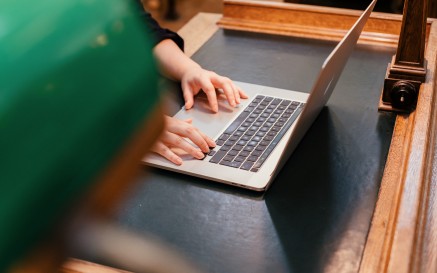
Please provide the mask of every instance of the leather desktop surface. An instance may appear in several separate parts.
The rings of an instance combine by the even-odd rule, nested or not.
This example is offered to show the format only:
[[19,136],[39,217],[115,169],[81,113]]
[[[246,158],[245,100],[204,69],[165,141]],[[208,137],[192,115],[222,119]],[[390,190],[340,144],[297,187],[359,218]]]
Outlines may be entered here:
[[[357,272],[370,224],[389,147],[396,114],[378,112],[377,107],[387,65],[394,52],[386,48],[358,46],[349,61],[328,103],[266,193],[257,193],[167,171],[152,169],[144,169],[138,179],[137,187],[127,197],[118,212],[117,219],[118,223],[137,232],[155,236],[176,249],[206,272],[246,273],[271,272]],[[235,80],[301,91],[309,91],[324,60],[336,43],[240,32],[220,30],[192,57],[206,68]]]

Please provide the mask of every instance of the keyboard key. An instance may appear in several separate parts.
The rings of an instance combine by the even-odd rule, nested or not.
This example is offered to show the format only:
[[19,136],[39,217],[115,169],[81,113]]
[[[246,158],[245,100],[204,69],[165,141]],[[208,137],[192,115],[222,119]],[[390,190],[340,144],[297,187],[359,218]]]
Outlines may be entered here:
[[262,138],[259,136],[255,135],[252,139],[252,141],[254,141],[259,142]]
[[237,143],[237,145],[245,146],[247,143],[247,141],[245,140],[239,140]]
[[245,161],[247,162],[244,162],[240,168],[244,170],[250,170],[254,163],[249,161]]
[[235,145],[233,148],[233,150],[241,151],[243,148],[243,146],[239,145]]
[[247,160],[253,162],[255,162],[259,159],[257,158],[259,157],[255,156],[252,155],[248,157]]
[[234,160],[234,161],[238,162],[242,162],[247,158],[242,156],[237,156]]
[[260,132],[265,132],[269,131],[269,128],[267,127],[262,127],[260,130]]
[[239,168],[241,166],[242,162],[236,161],[232,161],[229,166],[235,168]]
[[231,150],[228,152],[228,155],[232,156],[236,156],[239,152],[238,150],[233,150],[235,149]]
[[225,156],[226,152],[224,151],[219,151],[221,150],[217,151],[213,157],[208,161],[212,163],[217,163],[221,161],[221,159]]
[[246,145],[249,146],[255,146],[259,143],[256,141],[251,141]]
[[255,150],[260,151],[261,151],[265,150],[267,146],[260,146],[262,145],[258,146],[255,148]]
[[249,112],[245,112],[243,111],[231,124],[225,131],[224,133],[227,134],[232,134],[247,117],[249,114]]
[[243,152],[240,152],[239,156],[245,157],[249,156],[250,152],[246,151],[241,151]]
[[239,136],[233,135],[228,139],[234,141],[235,141],[239,139]]
[[268,146],[270,143],[270,141],[266,141],[264,140],[260,142],[260,145],[264,146]]
[[222,146],[219,151],[229,151],[231,147],[232,146]]
[[247,141],[251,139],[251,136],[247,135],[243,135],[241,138],[241,140],[243,140]]
[[230,135],[228,134],[223,134],[219,137],[219,141],[220,140],[226,141],[228,139]]
[[224,145],[225,146],[233,146],[235,143],[235,141],[229,140],[225,142]]
[[249,152],[253,151],[255,147],[253,146],[246,146],[246,148],[245,146],[243,150],[245,151],[249,151]]
[[272,103],[272,104],[276,104],[276,105],[281,103],[283,101],[281,99],[277,98],[275,98]]
[[224,156],[222,160],[225,161],[233,161],[234,157],[235,156],[226,155],[225,158]]
[[262,137],[266,135],[266,132],[265,132],[260,131],[256,133],[256,136],[258,136]]
[[229,166],[232,164],[230,163],[232,162],[223,160],[218,163],[221,165]]
[[258,151],[256,150],[252,152],[251,155],[258,157],[262,154],[262,151]]
[[265,100],[263,100],[260,104],[264,106],[270,105],[269,104],[269,102]]

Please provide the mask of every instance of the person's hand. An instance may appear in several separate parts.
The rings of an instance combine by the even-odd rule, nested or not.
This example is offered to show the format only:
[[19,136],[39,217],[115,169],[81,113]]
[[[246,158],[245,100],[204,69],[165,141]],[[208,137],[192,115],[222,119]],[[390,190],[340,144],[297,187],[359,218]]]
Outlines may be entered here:
[[[151,150],[156,153],[159,154],[167,159],[177,165],[182,165],[182,158],[176,154],[171,148],[178,148],[198,159],[202,159],[205,155],[203,154],[209,152],[211,147],[215,147],[216,145],[214,141],[191,124],[191,119],[185,120],[179,120],[173,117],[165,116],[165,126],[164,131]],[[195,147],[184,139],[184,137],[192,141],[197,147]]]
[[190,109],[193,105],[194,101],[194,96],[198,94],[202,89],[206,94],[212,111],[218,112],[218,105],[216,93],[216,88],[222,90],[226,97],[229,104],[233,107],[240,103],[240,98],[249,98],[246,94],[228,78],[219,75],[214,72],[206,70],[197,65],[189,69],[182,75],[181,82],[186,109]]

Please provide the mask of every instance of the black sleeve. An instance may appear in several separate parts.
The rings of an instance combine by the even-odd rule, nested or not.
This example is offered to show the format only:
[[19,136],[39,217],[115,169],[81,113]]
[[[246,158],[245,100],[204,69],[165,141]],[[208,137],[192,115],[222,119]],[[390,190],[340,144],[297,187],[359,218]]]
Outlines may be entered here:
[[135,0],[139,9],[141,15],[144,22],[146,26],[146,30],[153,39],[153,46],[157,45],[157,44],[166,39],[170,39],[174,41],[182,51],[184,48],[184,42],[182,38],[176,33],[170,30],[162,28],[155,19],[153,19],[150,13],[144,11],[143,4],[142,6],[141,0]]

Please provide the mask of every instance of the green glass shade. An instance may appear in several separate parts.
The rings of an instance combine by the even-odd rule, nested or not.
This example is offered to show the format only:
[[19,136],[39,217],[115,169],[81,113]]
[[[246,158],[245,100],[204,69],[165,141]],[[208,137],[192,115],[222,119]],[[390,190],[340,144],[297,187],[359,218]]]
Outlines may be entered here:
[[157,75],[149,41],[136,8],[127,0],[80,0],[70,1],[48,0],[33,1],[15,0],[1,0],[0,5],[0,273],[4,271],[15,261],[24,255],[58,220],[74,201],[90,187],[94,180],[145,120],[158,101]]

